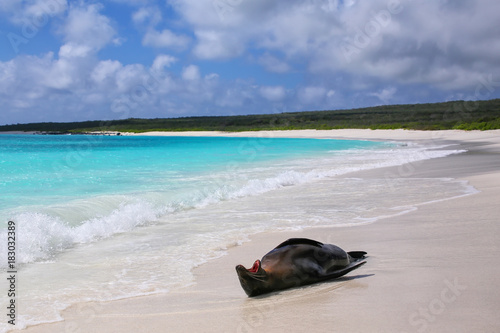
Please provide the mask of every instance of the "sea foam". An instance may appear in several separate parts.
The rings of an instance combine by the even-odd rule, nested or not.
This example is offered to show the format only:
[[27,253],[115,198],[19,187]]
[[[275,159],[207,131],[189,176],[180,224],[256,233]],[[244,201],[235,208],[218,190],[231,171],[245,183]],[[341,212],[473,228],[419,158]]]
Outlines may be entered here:
[[[424,160],[463,152],[463,150],[429,150],[424,147],[412,147],[380,149],[359,149],[344,151],[336,156],[313,159],[296,160],[290,164],[278,164],[271,167],[257,167],[246,170],[243,178],[236,173],[227,177],[227,172],[196,178],[197,187],[194,186],[174,197],[170,192],[140,192],[136,193],[100,196],[79,200],[73,200],[64,205],[49,206],[31,211],[28,206],[25,212],[14,214],[9,218],[16,221],[20,236],[18,262],[23,264],[52,259],[58,253],[71,248],[78,244],[92,243],[122,233],[128,232],[136,228],[156,223],[159,218],[185,210],[205,207],[224,201],[259,195],[285,187],[308,183],[328,177],[332,177],[357,171],[412,163],[417,164]],[[5,268],[7,260],[0,260],[0,267]],[[6,232],[2,231],[0,237],[5,237]]]

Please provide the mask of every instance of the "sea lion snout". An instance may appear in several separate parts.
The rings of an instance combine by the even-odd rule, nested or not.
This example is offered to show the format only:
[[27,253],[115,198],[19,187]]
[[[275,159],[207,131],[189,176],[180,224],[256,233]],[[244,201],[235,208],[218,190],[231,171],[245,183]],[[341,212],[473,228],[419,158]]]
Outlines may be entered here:
[[268,277],[265,270],[261,266],[261,260],[256,260],[253,265],[249,270],[242,265],[237,265],[236,270],[240,283],[242,287],[248,296],[254,296],[264,292],[268,286]]

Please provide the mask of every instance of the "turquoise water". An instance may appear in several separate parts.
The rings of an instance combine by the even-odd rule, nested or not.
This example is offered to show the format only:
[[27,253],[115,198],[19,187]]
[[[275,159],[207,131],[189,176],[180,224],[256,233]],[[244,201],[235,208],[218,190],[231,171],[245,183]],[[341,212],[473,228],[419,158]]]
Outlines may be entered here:
[[201,186],[209,185],[213,180],[214,174],[231,171],[235,174],[240,170],[270,162],[277,163],[285,159],[310,157],[332,151],[380,146],[380,143],[364,141],[345,141],[333,140],[249,138],[194,137],[58,136],[2,135],[0,139],[0,183],[3,199],[0,205],[3,220],[10,217],[5,212],[20,206],[64,204],[70,200],[117,194],[139,195],[151,192],[161,193],[165,196],[170,196],[170,200],[185,198],[189,191],[194,191]]
[[[401,175],[418,166],[420,161],[461,152],[450,148],[370,141],[263,138],[196,137],[0,135],[0,239],[7,239],[6,226],[9,220],[16,221],[17,235],[16,263],[18,270],[18,327],[59,320],[61,311],[76,302],[103,301],[165,292],[194,283],[193,268],[223,255],[229,247],[239,245],[255,233],[316,227],[349,226],[372,222],[382,217],[411,211],[420,204],[472,193],[472,189],[463,182],[447,179],[404,179],[397,173],[377,179],[348,178],[350,172],[410,163],[411,168],[400,170]],[[7,254],[6,241],[0,243],[0,271],[6,274]],[[0,279],[0,290],[7,290],[7,279]],[[0,321],[0,331],[12,328]],[[9,301],[4,293],[0,298],[1,304]],[[336,242],[331,234],[322,241]]]

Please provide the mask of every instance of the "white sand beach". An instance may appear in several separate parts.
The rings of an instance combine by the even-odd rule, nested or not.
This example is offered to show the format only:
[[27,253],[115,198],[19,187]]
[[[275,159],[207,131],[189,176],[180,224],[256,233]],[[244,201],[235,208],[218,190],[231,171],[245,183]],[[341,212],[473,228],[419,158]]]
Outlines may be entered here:
[[[229,249],[227,255],[195,268],[195,285],[164,294],[132,298],[102,303],[85,303],[74,305],[63,312],[63,321],[29,327],[26,332],[267,332],[500,332],[500,247],[500,131],[470,132],[450,131],[362,130],[298,131],[247,132],[239,133],[209,132],[146,133],[141,135],[243,136],[266,137],[341,138],[411,142],[452,144],[458,149],[467,149],[466,153],[428,160],[416,164],[357,172],[346,176],[364,178],[385,178],[389,174],[397,178],[454,178],[468,181],[479,193],[422,205],[412,212],[379,220],[373,223],[355,227],[317,228],[293,232],[260,233],[251,237],[251,241]],[[278,244],[290,237],[305,237],[337,245],[348,251],[361,250],[368,252],[368,264],[337,280],[248,299],[241,288],[234,269],[237,264],[250,265]]]

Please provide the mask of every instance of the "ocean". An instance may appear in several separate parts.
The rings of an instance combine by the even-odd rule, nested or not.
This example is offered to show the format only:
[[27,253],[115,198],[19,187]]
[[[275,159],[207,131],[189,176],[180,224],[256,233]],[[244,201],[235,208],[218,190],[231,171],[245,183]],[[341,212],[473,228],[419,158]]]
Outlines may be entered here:
[[[476,191],[464,182],[452,179],[403,178],[397,174],[375,179],[348,177],[351,172],[410,163],[417,168],[420,161],[463,152],[452,147],[422,146],[400,142],[380,142],[353,140],[221,137],[88,136],[78,135],[44,136],[40,135],[0,135],[0,205],[1,273],[0,296],[2,309],[9,303],[8,291],[8,220],[16,224],[16,328],[60,320],[61,311],[72,304],[90,301],[104,301],[166,292],[195,283],[192,269],[225,254],[228,248],[242,244],[256,233],[319,227],[346,227],[373,222],[383,217],[406,213],[425,203],[471,194]],[[5,318],[0,323],[0,331],[12,329]]]

